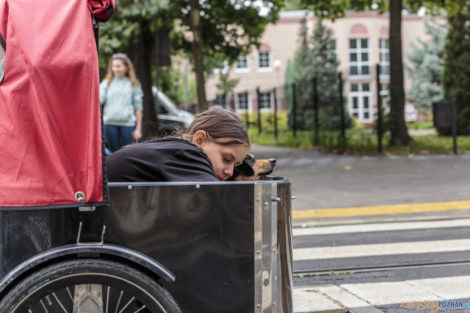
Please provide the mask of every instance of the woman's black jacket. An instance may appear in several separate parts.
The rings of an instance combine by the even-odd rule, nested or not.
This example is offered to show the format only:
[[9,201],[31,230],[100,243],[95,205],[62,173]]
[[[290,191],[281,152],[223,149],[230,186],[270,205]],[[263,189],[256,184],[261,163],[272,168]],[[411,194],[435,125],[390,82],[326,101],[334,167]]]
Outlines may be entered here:
[[131,145],[123,148],[107,156],[106,161],[108,180],[112,182],[138,182],[161,181],[218,181],[218,178],[215,176],[211,161],[201,148],[183,139],[167,137],[169,138],[162,138]]

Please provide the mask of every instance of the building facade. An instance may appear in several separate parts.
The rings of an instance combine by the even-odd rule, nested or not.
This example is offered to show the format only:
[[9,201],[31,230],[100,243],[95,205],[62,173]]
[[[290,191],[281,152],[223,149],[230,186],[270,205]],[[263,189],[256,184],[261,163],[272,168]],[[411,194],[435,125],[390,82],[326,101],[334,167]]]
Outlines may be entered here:
[[[367,123],[372,123],[377,109],[377,99],[376,92],[378,87],[387,107],[387,100],[390,68],[389,63],[389,14],[380,15],[375,12],[348,12],[345,17],[332,22],[325,19],[325,25],[333,31],[334,44],[339,64],[338,70],[344,79],[343,93],[347,100],[347,108],[350,114],[356,118],[358,122]],[[249,55],[241,56],[231,69],[230,78],[240,79],[232,94],[225,97],[218,92],[216,85],[219,79],[216,72],[209,78],[206,85],[208,98],[215,104],[233,107],[237,112],[241,112],[257,110],[259,104],[262,111],[274,110],[274,87],[284,86],[286,69],[289,59],[294,57],[295,52],[299,45],[298,34],[301,20],[306,12],[300,11],[281,12],[279,21],[273,25],[268,25],[262,37],[262,43],[259,49],[254,49]],[[402,43],[404,55],[410,50],[412,41],[417,43],[417,38],[426,39],[423,16],[415,15],[404,15],[402,21]],[[407,105],[406,112],[408,121],[416,118],[416,112],[411,105]],[[277,97],[278,108],[285,109],[285,100],[279,91]],[[312,14],[307,19],[310,34],[314,26],[315,18]],[[380,85],[376,84],[376,64],[380,64]],[[410,87],[411,82],[406,76],[405,70],[405,91]],[[260,91],[258,102],[257,87]],[[407,62],[406,55],[403,62]]]

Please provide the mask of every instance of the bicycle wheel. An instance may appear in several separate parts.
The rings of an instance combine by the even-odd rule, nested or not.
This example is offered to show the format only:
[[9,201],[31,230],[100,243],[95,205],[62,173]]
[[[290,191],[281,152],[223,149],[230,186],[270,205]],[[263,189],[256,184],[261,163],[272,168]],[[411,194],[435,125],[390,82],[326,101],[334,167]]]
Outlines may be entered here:
[[145,274],[126,265],[111,261],[96,259],[77,259],[51,265],[34,273],[22,281],[6,294],[0,303],[0,313],[132,313],[182,313],[171,295],[155,281]]

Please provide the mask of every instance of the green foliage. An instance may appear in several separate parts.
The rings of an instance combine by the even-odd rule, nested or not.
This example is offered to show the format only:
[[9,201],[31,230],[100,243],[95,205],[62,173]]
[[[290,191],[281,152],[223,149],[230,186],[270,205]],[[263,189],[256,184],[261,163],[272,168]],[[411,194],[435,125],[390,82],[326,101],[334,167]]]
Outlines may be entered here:
[[[184,107],[184,104],[191,103],[195,102],[197,98],[196,95],[195,81],[193,75],[188,75],[187,82],[186,81],[185,73],[179,70],[178,67],[158,67],[158,73],[154,73],[155,77],[156,84],[163,92],[166,95],[182,108]],[[186,100],[186,83],[187,83],[188,92],[187,96],[188,96]]]
[[333,19],[343,17],[345,12],[349,9],[358,10],[370,10],[373,6],[377,6],[377,10],[380,12],[385,12],[388,8],[388,0],[301,0],[302,5],[306,8],[310,10],[314,11],[315,15],[319,17]]
[[[315,147],[312,144],[314,135],[313,131],[298,131],[295,138],[293,132],[288,128],[287,113],[278,113],[278,138],[274,138],[273,117],[273,113],[262,113],[262,134],[258,133],[258,129],[256,124],[257,118],[257,114],[249,114],[249,119],[250,123],[249,132],[250,139],[253,144],[292,147],[310,149],[316,149],[326,152],[354,155],[377,155],[377,137],[376,133],[369,129],[365,129],[363,124],[356,124],[353,128],[346,130],[346,145],[343,144],[337,131],[322,130],[319,135],[320,145]],[[385,155],[404,155],[410,157],[419,154],[449,154],[453,153],[452,138],[434,135],[419,136],[415,136],[408,146],[390,146],[390,135],[388,134],[383,137],[383,147]],[[470,153],[470,136],[462,136],[458,138],[458,145],[459,153]],[[432,128],[432,122],[428,121],[426,122],[416,122],[409,124],[410,128],[415,129]],[[246,122],[246,115],[242,112],[239,117]]]
[[[377,136],[373,132],[362,129],[349,129],[346,133],[346,145],[342,145],[338,132],[322,131],[319,136],[320,142],[320,146],[312,147],[313,131],[299,131],[294,138],[292,131],[281,131],[276,140],[272,132],[263,132],[260,135],[254,127],[249,130],[250,139],[253,144],[290,147],[309,149],[315,149],[323,152],[352,155],[377,155]],[[412,158],[416,155],[447,154],[453,154],[452,138],[434,135],[422,136],[415,136],[408,146],[399,145],[390,146],[390,136],[386,135],[383,139],[383,154],[387,156],[400,155]],[[470,153],[470,136],[460,136],[457,140],[458,149],[459,153]]]
[[[457,130],[459,134],[470,134],[470,101],[470,65],[470,38],[468,35],[470,31],[470,13],[469,11],[470,5],[462,7],[461,11],[448,18],[450,27],[445,48],[445,67],[443,79],[444,91],[445,99],[450,100],[452,96],[455,98],[457,117]],[[437,130],[442,134],[450,134],[450,129],[440,128]]]
[[[262,132],[270,133],[274,133],[274,112],[261,112],[261,118]],[[251,129],[258,131],[257,123],[258,119],[257,113],[242,113],[238,116],[247,124],[248,124]],[[277,123],[279,132],[283,132],[288,131],[287,120],[287,113],[283,112],[279,112],[277,116]]]
[[100,65],[106,64],[111,54],[118,51],[125,51],[135,43],[141,31],[141,23],[144,22],[150,23],[151,29],[154,31],[162,29],[171,29],[173,25],[173,20],[168,17],[169,0],[116,0],[116,11],[110,21],[100,27],[100,52],[103,57],[100,61]]
[[226,95],[232,93],[237,84],[239,83],[240,79],[231,79],[230,76],[231,71],[230,69],[225,72],[221,72],[219,75],[219,81],[216,85],[217,90],[220,91],[221,94]]
[[[192,62],[194,53],[202,53],[206,56],[218,55],[232,64],[240,54],[248,53],[252,47],[260,44],[260,38],[267,24],[277,20],[279,10],[283,4],[283,0],[243,1],[208,0],[200,3],[201,10],[200,15],[202,35],[202,52],[193,50],[190,24],[191,9],[188,0],[116,0],[116,14],[107,25],[101,28],[100,35],[100,46],[101,56],[100,63],[101,73],[104,74],[108,60],[112,53],[119,51],[135,51],[134,46],[141,34],[143,27],[150,28],[152,35],[159,31],[171,31],[171,42],[173,54],[183,51]],[[147,45],[153,46],[152,42],[144,40]],[[211,71],[211,65],[207,69]]]
[[304,9],[303,4],[302,6],[301,0],[285,0],[284,2],[283,11],[301,10]]
[[[314,125],[314,114],[313,103],[314,91],[313,82],[315,77],[317,83],[319,118],[319,127],[322,129],[337,130],[341,128],[341,123],[339,100],[338,80],[337,73],[338,61],[334,52],[335,48],[331,30],[326,28],[323,24],[321,19],[318,18],[310,39],[308,35],[306,23],[306,16],[301,21],[299,32],[299,36],[300,46],[297,50],[293,59],[289,60],[286,72],[286,103],[291,112],[289,119],[289,123],[292,128],[293,122],[293,83],[296,87],[296,120],[299,130],[313,129]],[[351,119],[346,113],[346,126],[351,127]]]
[[433,102],[439,101],[443,99],[442,84],[442,77],[444,70],[444,49],[446,34],[446,26],[436,20],[437,19],[425,18],[425,28],[427,33],[431,39],[427,42],[418,39],[419,46],[412,43],[412,50],[407,55],[411,66],[407,66],[407,72],[412,81],[412,86],[407,92],[407,97],[411,103],[415,104],[418,108],[425,109],[429,109]]
[[[274,22],[278,19],[278,13],[283,4],[283,0],[265,0],[261,2],[253,0],[242,1],[208,0],[201,3],[201,15],[200,13],[202,36],[202,40],[205,56],[216,54],[222,55],[224,60],[228,60],[230,64],[234,62],[240,54],[247,54],[253,46],[258,46],[262,35],[267,24]],[[175,42],[175,48],[181,49],[189,55],[192,53],[191,46],[191,37],[186,35],[190,28],[190,8],[187,0],[172,0],[170,6],[170,11],[175,13],[182,23],[183,31],[179,33],[179,38]]]
[[409,129],[430,129],[434,128],[433,122],[431,121],[418,121],[414,122],[411,122],[407,123]]

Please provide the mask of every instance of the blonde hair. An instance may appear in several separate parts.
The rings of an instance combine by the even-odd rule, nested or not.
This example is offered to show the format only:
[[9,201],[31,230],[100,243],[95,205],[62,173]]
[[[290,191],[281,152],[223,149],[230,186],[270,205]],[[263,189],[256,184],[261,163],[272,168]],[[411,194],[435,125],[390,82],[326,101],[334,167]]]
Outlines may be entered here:
[[137,78],[135,72],[134,67],[132,62],[126,54],[122,53],[117,53],[112,56],[112,57],[108,65],[107,73],[105,79],[110,85],[114,77],[114,74],[112,70],[112,61],[117,59],[121,61],[127,68],[126,76],[130,79],[132,86],[140,86],[140,83]]
[[[187,128],[181,136],[184,140],[192,141],[193,136],[197,131],[202,130],[206,132],[206,136],[211,140],[217,143],[224,145],[242,144],[250,146],[250,142],[246,126],[240,118],[234,112],[220,107],[214,106],[201,113],[197,114],[191,125]],[[223,138],[231,138],[234,140],[227,142],[219,142],[218,140]]]

